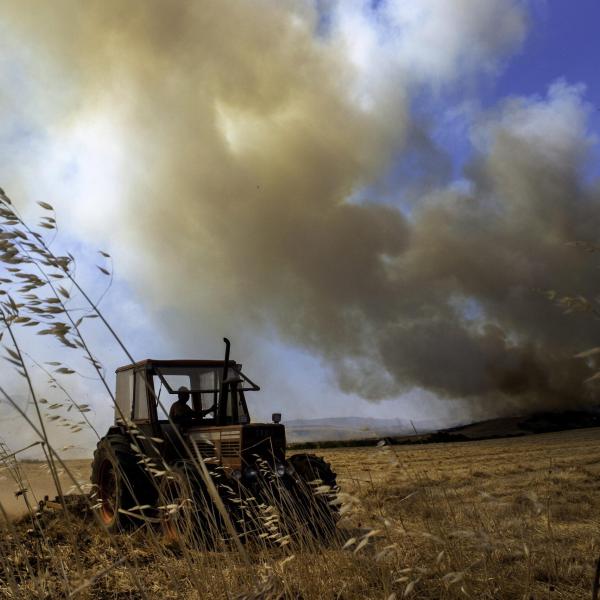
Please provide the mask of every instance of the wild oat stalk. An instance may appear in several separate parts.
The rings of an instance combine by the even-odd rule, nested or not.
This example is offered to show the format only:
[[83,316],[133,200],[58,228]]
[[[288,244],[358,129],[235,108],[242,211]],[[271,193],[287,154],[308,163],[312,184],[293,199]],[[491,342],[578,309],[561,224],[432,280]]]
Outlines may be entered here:
[[[70,565],[58,557],[52,559],[63,580],[61,594],[87,593],[92,582],[103,584],[123,569],[134,584],[136,593],[144,599],[149,593],[140,576],[142,565],[138,562],[139,543],[153,553],[159,569],[164,569],[165,587],[179,595],[195,590],[196,596],[239,588],[249,590],[244,596],[257,598],[294,597],[296,589],[283,577],[284,569],[289,571],[299,560],[298,556],[321,556],[323,550],[314,530],[315,520],[328,502],[341,507],[340,514],[348,516],[357,507],[353,497],[342,495],[315,479],[306,489],[307,505],[299,506],[297,499],[272,472],[268,464],[259,464],[259,475],[264,488],[259,501],[241,486],[234,489],[218,469],[210,472],[205,461],[186,445],[176,426],[174,431],[186,448],[188,462],[199,475],[208,492],[206,506],[191,510],[192,497],[171,497],[169,490],[174,476],[172,468],[161,457],[159,440],[150,440],[153,456],[143,453],[142,434],[126,415],[119,415],[139,463],[149,475],[159,497],[158,516],[149,516],[140,505],[131,508],[129,513],[145,525],[130,536],[107,536],[99,521],[103,547],[116,552],[108,563],[86,572],[86,559],[73,532],[73,558],[77,566],[77,581],[69,581]],[[37,394],[24,358],[28,357],[68,399],[82,415],[84,421],[70,425],[68,420],[60,421],[76,433],[85,425],[93,429],[81,406],[74,401],[58,378],[84,375],[62,360],[46,363],[52,371],[21,349],[14,331],[16,327],[27,327],[38,334],[53,338],[76,357],[83,357],[93,369],[114,405],[114,396],[101,365],[82,331],[86,319],[98,319],[111,334],[130,362],[135,360],[98,307],[100,299],[95,303],[75,279],[75,257],[56,255],[51,249],[52,242],[24,222],[4,192],[0,190],[0,262],[5,265],[8,275],[0,279],[1,310],[5,329],[13,344],[6,348],[6,358],[26,380],[39,423],[35,423],[1,387],[0,392],[39,437],[48,453],[52,477],[60,494],[61,485],[57,465],[64,469],[76,489],[83,494],[80,483],[49,441],[41,406],[48,402]],[[166,546],[156,524],[180,521],[193,525],[190,536],[178,539],[175,546]],[[357,536],[348,548],[352,547],[351,557],[363,555],[377,537],[376,528]],[[169,566],[182,561],[185,565],[185,582],[172,576]],[[42,229],[57,233],[54,212],[41,220]],[[83,316],[76,317],[72,304],[76,296],[88,303]],[[336,531],[329,541],[331,552],[338,551],[343,542]],[[52,413],[62,408],[60,402],[47,405],[48,419],[57,421]],[[6,562],[6,582],[16,582],[15,570]],[[112,281],[112,271],[98,265],[98,270]],[[89,508],[95,504],[94,498],[83,495]],[[135,490],[125,476],[125,484],[135,498]],[[206,572],[216,573],[217,580],[206,579]],[[42,210],[53,211],[48,203],[40,203]],[[75,531],[78,522],[71,520],[68,525]],[[232,545],[238,553],[229,552]],[[42,511],[40,523],[46,518]],[[201,516],[203,529],[198,527]]]

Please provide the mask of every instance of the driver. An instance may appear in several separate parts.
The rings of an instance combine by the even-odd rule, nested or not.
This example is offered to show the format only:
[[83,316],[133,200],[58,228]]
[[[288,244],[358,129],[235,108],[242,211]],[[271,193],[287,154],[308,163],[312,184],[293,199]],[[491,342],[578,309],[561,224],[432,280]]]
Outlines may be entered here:
[[169,412],[169,418],[176,423],[183,423],[191,420],[196,416],[196,412],[188,405],[190,393],[187,387],[181,386],[177,391],[178,398],[172,405]]
[[187,387],[181,386],[177,391],[178,399],[172,405],[169,412],[169,418],[175,423],[179,424],[189,422],[195,418],[200,419],[204,417],[207,414],[214,411],[214,405],[206,410],[196,411],[188,405],[190,397],[190,393]]

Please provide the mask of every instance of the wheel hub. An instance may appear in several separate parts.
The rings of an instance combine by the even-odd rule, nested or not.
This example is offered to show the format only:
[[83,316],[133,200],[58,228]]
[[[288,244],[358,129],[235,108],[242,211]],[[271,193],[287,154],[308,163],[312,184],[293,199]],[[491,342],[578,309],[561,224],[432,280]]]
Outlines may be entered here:
[[100,511],[101,518],[105,524],[110,524],[113,520],[115,516],[115,510],[117,502],[117,484],[115,470],[113,465],[109,460],[105,460],[101,466],[98,486],[99,500],[101,504]]

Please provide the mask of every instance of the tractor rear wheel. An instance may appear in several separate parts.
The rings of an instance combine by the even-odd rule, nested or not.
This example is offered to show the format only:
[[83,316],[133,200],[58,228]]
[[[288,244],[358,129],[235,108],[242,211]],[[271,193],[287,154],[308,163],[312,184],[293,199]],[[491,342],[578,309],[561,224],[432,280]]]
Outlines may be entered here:
[[300,519],[312,534],[314,536],[320,538],[330,538],[335,534],[336,524],[339,518],[338,506],[330,504],[339,489],[337,485],[336,474],[328,463],[321,457],[311,454],[297,454],[288,458],[288,464],[292,467],[295,483],[292,493],[296,510]]
[[[130,447],[127,435],[113,433],[106,436],[98,442],[93,458],[91,481],[95,488],[97,512],[99,518],[103,525],[111,532],[116,532],[142,522],[121,511],[129,511],[136,506],[153,505],[155,498],[155,489],[153,484],[140,468],[137,458]],[[142,511],[135,511],[141,515]]]

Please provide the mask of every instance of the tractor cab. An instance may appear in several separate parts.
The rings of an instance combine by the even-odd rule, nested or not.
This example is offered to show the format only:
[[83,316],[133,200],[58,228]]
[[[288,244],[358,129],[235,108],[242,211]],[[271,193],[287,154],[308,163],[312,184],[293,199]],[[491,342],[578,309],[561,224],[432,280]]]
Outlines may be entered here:
[[228,366],[228,378],[223,380],[225,361],[185,360],[158,360],[148,359],[137,363],[119,368],[116,374],[115,420],[130,420],[137,424],[153,424],[157,434],[161,425],[169,423],[169,415],[173,406],[179,399],[180,392],[184,391],[189,397],[188,405],[195,415],[181,424],[187,427],[194,425],[227,425],[248,424],[250,420],[244,392],[259,389],[257,385],[243,386],[245,377],[241,372],[241,366],[231,361]]
[[[285,460],[285,433],[283,425],[279,425],[279,415],[274,415],[275,424],[252,424],[244,393],[261,389],[242,372],[242,366],[229,358],[229,344],[226,340],[226,360],[158,360],[148,359],[116,370],[115,425],[131,422],[143,433],[146,440],[152,438],[164,440],[161,456],[171,461],[189,457],[190,449],[194,452],[195,458],[221,465],[242,473],[245,466],[256,461],[256,457],[268,454],[281,461]],[[177,403],[185,406],[185,419],[174,416],[173,406]],[[144,450],[151,454],[153,444],[147,441]]]

